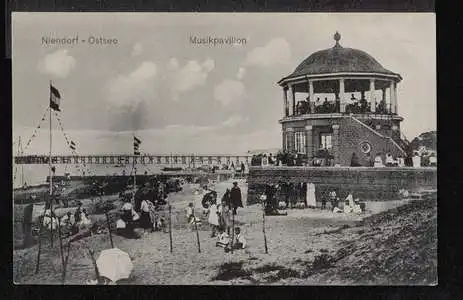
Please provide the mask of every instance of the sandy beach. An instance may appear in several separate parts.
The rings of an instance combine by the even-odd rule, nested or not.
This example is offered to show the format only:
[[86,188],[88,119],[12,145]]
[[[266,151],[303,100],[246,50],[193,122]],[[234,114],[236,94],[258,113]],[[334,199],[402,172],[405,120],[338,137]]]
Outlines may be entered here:
[[[131,256],[134,266],[130,279],[119,282],[123,284],[155,284],[166,285],[189,284],[274,284],[320,284],[318,272],[307,277],[307,266],[323,257],[334,257],[343,246],[343,242],[349,242],[356,238],[363,229],[355,229],[363,220],[408,204],[409,200],[367,203],[367,212],[362,215],[354,215],[336,214],[318,209],[290,209],[287,216],[266,217],[266,227],[268,254],[265,254],[264,239],[262,229],[262,207],[258,204],[240,208],[236,217],[236,225],[242,228],[248,243],[247,249],[226,253],[222,249],[215,246],[216,238],[211,238],[207,220],[203,217],[199,232],[201,252],[199,254],[195,231],[186,222],[185,209],[189,202],[194,202],[196,215],[201,216],[201,203],[202,195],[193,195],[199,185],[185,185],[183,191],[169,195],[168,199],[172,206],[172,220],[173,252],[170,253],[169,234],[162,232],[147,233],[139,239],[127,239],[113,234],[114,246],[126,252]],[[53,249],[47,248],[43,251],[41,267],[39,274],[34,274],[37,251],[37,246],[27,249],[18,250],[14,252],[16,282],[23,284],[60,284],[62,267],[58,243],[56,241]],[[94,268],[86,248],[94,249],[96,259],[102,250],[111,248],[108,233],[88,237],[71,244],[69,262],[65,284],[82,284],[95,277]],[[227,187],[231,186],[232,180],[215,184],[215,188],[220,198]],[[245,181],[238,182],[245,198],[247,189]],[[102,216],[93,215],[92,220],[102,219]],[[89,204],[87,199],[83,207]]]

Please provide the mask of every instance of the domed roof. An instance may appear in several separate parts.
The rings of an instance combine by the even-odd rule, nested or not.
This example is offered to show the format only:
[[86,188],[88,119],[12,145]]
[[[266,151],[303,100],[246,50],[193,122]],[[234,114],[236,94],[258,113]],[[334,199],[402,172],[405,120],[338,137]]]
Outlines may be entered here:
[[341,36],[337,31],[334,37],[336,44],[331,48],[315,52],[299,64],[292,74],[282,79],[282,80],[295,77],[307,75],[314,75],[340,73],[375,73],[395,76],[400,79],[400,75],[386,69],[368,53],[357,49],[347,48],[342,47],[339,43]]

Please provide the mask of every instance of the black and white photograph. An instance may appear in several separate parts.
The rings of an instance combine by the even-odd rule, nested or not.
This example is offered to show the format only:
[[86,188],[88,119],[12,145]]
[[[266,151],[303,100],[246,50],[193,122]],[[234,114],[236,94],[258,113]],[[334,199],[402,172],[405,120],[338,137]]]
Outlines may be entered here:
[[17,285],[271,285],[307,286],[331,285],[434,286],[438,284],[436,22],[435,13],[88,13],[14,12],[11,16],[13,192],[13,282]]

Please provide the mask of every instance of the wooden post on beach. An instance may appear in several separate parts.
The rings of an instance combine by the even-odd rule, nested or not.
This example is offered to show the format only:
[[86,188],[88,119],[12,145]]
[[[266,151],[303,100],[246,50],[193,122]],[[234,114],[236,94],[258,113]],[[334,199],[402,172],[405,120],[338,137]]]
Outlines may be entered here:
[[47,204],[45,200],[44,209],[44,211],[41,219],[39,216],[39,225],[38,244],[38,249],[36,267],[36,273],[37,275],[39,271],[40,261],[41,251],[42,247],[41,238],[43,227],[43,222],[45,218],[46,208]]
[[[59,218],[57,218],[58,220],[58,231],[60,247],[60,254],[62,263],[63,273],[64,275],[65,266],[65,260],[63,250],[62,238],[61,231],[61,222]],[[63,277],[63,285],[64,283],[64,276]]]
[[67,267],[70,253],[71,240],[69,240],[68,243],[67,248],[67,252],[66,257],[64,262],[64,266],[62,275],[62,279],[63,283],[65,282],[66,274]]
[[263,225],[262,229],[264,238],[265,254],[268,254],[267,240],[266,236],[265,227],[265,201],[262,201],[263,213]]
[[171,205],[170,202],[168,207],[169,209],[169,230],[170,246],[170,250],[171,254],[173,252],[172,237],[172,229],[171,212]]
[[234,239],[235,225],[235,215],[233,211],[232,212],[232,234],[231,245],[230,243],[231,247],[231,253],[233,254],[234,243]]
[[96,280],[99,282],[100,281],[100,277],[98,267],[96,263],[96,261],[94,255],[94,250],[90,249],[88,249],[88,251],[90,255],[92,262],[94,266],[96,276]]
[[109,215],[107,210],[105,210],[106,221],[107,223],[109,235],[110,239],[111,247],[114,248],[114,245],[112,237],[111,229],[110,224]]
[[199,238],[199,234],[197,226],[196,218],[194,212],[194,207],[193,210],[193,214],[192,214],[194,222],[194,225],[196,233],[197,241],[198,249],[198,253],[201,253],[200,242]]
[[23,223],[22,225],[24,238],[23,236],[23,243],[24,247],[27,247],[31,244],[32,240],[32,223],[33,207],[33,203],[27,204],[24,209],[23,218]]
[[41,240],[42,224],[41,224],[42,222],[38,221],[40,222],[39,229],[38,246],[38,252],[37,256],[36,267],[35,274],[38,274],[39,270],[40,263],[41,247]]

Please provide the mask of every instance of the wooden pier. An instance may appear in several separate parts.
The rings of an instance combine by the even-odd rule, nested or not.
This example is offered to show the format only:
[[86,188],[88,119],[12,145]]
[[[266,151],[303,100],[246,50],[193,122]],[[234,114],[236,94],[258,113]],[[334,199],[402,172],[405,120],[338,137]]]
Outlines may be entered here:
[[[92,164],[115,165],[139,164],[154,165],[186,165],[190,166],[213,165],[230,165],[233,163],[237,168],[241,163],[250,164],[252,155],[191,155],[183,154],[161,155],[150,155],[146,154],[141,156],[129,155],[81,155],[77,156],[71,155],[56,155],[51,157],[51,164]],[[49,157],[46,155],[25,155],[23,156],[15,156],[13,161],[17,164],[49,164]]]

